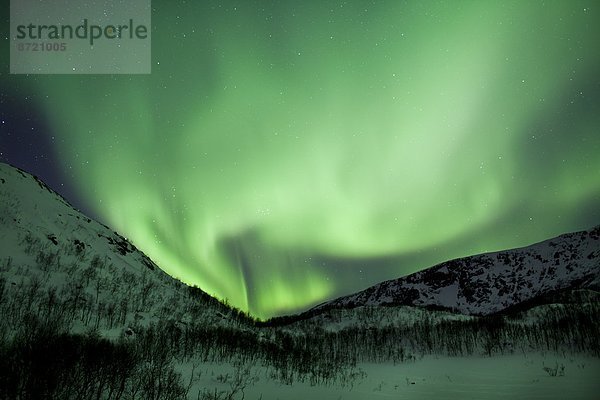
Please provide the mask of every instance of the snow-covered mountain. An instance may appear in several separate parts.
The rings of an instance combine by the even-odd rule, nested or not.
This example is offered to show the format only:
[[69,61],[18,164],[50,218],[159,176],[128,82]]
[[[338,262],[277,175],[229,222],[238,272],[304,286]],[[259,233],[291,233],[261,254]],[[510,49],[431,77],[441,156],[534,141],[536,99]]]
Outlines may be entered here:
[[306,312],[304,316],[309,317],[327,310],[368,306],[396,306],[403,305],[443,309],[470,315],[488,315],[529,303],[554,293],[580,289],[600,290],[600,225],[589,230],[566,234],[527,247],[455,259],[398,279],[386,281],[359,292],[321,304]]
[[124,237],[76,210],[67,201],[36,177],[10,165],[0,163],[0,299],[11,299],[2,304],[17,324],[26,314],[43,315],[62,321],[68,330],[76,332],[93,327],[108,336],[115,336],[135,326],[147,326],[152,323],[188,325],[193,322],[214,326],[221,324],[229,325],[244,320],[241,315],[197,288],[191,288],[168,275]]

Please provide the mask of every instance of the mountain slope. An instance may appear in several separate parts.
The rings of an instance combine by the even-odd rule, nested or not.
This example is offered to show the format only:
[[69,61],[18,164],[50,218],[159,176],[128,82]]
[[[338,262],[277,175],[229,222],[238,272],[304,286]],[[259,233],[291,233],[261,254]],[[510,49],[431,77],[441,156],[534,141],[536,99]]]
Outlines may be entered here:
[[305,316],[316,315],[326,310],[364,306],[390,306],[405,305],[445,309],[469,315],[491,315],[559,291],[582,289],[598,290],[600,286],[600,225],[589,230],[567,234],[523,248],[472,256],[449,261],[398,279],[386,281],[354,294],[346,296],[321,304],[306,312]]
[[16,326],[28,314],[56,318],[70,331],[95,328],[106,334],[115,335],[132,327],[161,322],[187,325],[193,322],[215,325],[233,323],[240,315],[199,289],[189,287],[169,276],[157,267],[150,259],[127,240],[107,227],[89,218],[73,208],[67,201],[36,177],[9,165],[0,163],[0,300],[9,298],[10,302],[1,302]]

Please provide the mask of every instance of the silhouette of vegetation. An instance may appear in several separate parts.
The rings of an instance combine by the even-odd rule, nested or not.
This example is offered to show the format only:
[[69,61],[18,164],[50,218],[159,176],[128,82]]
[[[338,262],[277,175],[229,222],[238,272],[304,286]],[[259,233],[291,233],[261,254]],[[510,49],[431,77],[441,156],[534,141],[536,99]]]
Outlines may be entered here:
[[[115,343],[101,338],[93,332],[85,335],[74,335],[59,331],[56,326],[44,322],[33,316],[28,316],[13,339],[3,343],[0,352],[0,398],[7,399],[169,399],[180,399],[187,393],[180,381],[180,376],[174,372],[168,348],[154,346],[144,349],[140,345],[119,341]],[[145,346],[154,343],[143,342]]]

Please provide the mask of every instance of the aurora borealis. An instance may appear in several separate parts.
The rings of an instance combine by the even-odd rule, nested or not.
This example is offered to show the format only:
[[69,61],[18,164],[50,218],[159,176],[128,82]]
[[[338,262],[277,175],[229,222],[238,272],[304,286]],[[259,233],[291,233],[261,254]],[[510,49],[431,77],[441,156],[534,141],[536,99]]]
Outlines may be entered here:
[[[600,7],[593,1],[409,1],[345,2],[301,1],[182,2],[153,0],[151,75],[7,75],[4,64],[1,81],[5,104],[28,95],[50,126],[48,133],[57,168],[71,179],[85,207],[133,242],[167,272],[262,318],[293,311],[454,258],[481,252],[522,246],[568,231],[587,228],[600,222],[600,45]],[[7,122],[0,127],[0,152],[18,133]],[[5,150],[0,157],[11,162],[11,154]]]

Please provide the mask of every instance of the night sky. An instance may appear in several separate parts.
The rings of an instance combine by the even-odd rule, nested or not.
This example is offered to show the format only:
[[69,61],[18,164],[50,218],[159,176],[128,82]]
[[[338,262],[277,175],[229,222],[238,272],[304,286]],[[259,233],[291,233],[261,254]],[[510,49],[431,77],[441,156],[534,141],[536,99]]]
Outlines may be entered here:
[[8,75],[8,15],[3,10],[0,88],[0,159],[37,174],[79,208],[125,235],[167,272],[261,318],[291,312],[457,257],[526,245],[566,232],[584,229],[600,223],[600,11],[598,1],[236,1],[152,1],[152,75]]

